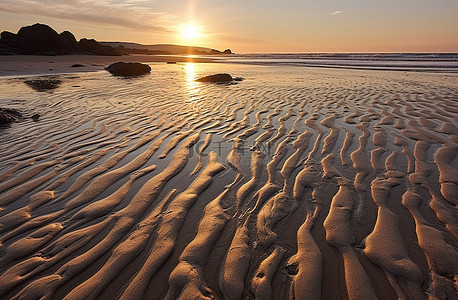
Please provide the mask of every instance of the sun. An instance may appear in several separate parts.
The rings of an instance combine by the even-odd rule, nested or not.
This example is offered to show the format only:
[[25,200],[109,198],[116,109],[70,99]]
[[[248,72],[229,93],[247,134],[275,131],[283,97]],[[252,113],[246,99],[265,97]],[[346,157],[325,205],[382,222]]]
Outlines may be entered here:
[[193,24],[186,24],[188,25],[184,25],[181,31],[182,36],[186,39],[194,39],[200,36],[201,36],[201,34],[197,26]]

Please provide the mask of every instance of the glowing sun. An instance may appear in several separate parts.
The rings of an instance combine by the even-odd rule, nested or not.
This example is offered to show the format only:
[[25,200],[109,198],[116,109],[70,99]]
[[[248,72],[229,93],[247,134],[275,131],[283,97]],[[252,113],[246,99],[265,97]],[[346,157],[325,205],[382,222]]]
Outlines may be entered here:
[[200,36],[201,34],[199,31],[198,27],[192,24],[186,24],[188,25],[184,25],[181,31],[182,36],[186,39],[194,39]]

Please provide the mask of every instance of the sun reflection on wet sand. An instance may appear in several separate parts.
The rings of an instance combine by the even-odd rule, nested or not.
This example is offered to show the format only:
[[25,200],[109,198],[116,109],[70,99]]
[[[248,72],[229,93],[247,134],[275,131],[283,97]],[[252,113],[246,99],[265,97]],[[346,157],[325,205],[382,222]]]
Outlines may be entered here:
[[186,83],[185,88],[189,98],[189,101],[194,103],[198,101],[202,98],[202,95],[200,95],[199,83],[195,81],[196,77],[196,64],[192,63],[186,63],[185,65],[186,79]]
[[186,67],[185,67],[187,79],[188,82],[194,82],[195,78],[195,64],[193,63],[185,63]]

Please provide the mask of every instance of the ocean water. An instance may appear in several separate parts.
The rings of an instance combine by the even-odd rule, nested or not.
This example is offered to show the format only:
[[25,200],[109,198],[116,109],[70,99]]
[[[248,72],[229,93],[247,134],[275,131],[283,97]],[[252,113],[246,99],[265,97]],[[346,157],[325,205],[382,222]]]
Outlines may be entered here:
[[315,67],[358,69],[394,70],[405,71],[456,72],[458,72],[458,53],[288,53],[280,54],[266,53],[264,54],[241,54],[228,57],[223,57],[222,61],[227,62],[266,65],[285,65]]

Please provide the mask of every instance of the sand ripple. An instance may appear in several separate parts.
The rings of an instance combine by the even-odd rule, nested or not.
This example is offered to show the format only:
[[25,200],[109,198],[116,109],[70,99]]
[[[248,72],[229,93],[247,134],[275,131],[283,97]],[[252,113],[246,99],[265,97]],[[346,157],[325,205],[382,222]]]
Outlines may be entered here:
[[227,66],[247,80],[235,85],[219,85],[196,83],[191,80],[223,66],[176,65],[155,65],[156,71],[144,78],[121,79],[102,73],[57,76],[63,83],[50,92],[37,92],[26,86],[21,79],[0,79],[2,106],[26,110],[26,114],[41,113],[40,121],[24,120],[0,131],[0,299],[398,299],[452,299],[456,297],[458,273],[458,120],[457,77],[452,74],[425,74],[340,70],[313,70],[304,68]]

